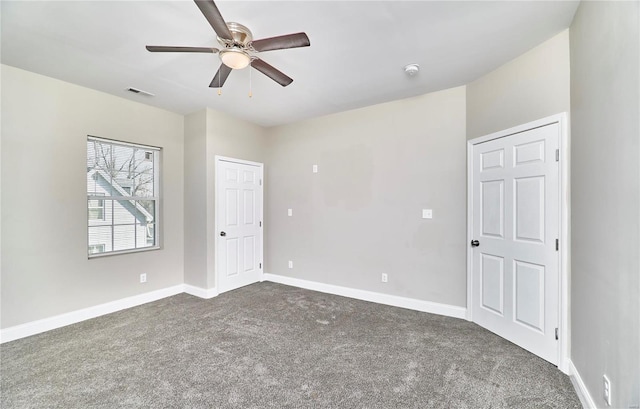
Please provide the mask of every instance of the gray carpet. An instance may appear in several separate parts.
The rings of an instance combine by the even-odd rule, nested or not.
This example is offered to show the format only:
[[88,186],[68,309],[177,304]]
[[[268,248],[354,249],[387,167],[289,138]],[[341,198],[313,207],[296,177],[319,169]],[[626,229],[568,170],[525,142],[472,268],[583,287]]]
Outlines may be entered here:
[[472,323],[466,321],[391,307],[266,282],[249,286],[206,300],[183,294],[13,342],[1,346],[1,408],[415,408],[579,408],[580,404],[569,378],[552,365]]

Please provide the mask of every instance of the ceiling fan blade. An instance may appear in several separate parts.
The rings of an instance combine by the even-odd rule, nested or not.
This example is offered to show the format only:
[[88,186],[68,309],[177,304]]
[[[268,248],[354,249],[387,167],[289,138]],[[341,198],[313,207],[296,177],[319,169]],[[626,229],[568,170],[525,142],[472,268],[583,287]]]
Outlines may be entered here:
[[224,84],[232,69],[223,64],[222,63],[218,71],[211,82],[209,86],[209,87],[214,88],[221,88]]
[[310,46],[310,41],[307,35],[303,32],[297,33],[262,39],[253,41],[252,45],[255,50],[259,52],[272,50],[293,48]]
[[292,83],[293,79],[289,77],[280,71],[264,61],[258,58],[256,58],[251,62],[251,66],[267,76],[284,87]]
[[220,51],[216,48],[202,47],[194,47],[172,46],[146,46],[146,49],[151,52],[183,52],[206,53],[217,53]]
[[194,0],[196,4],[205,17],[208,21],[216,33],[218,37],[228,40],[233,40],[231,33],[228,28],[225,21],[221,15],[218,9],[213,0]]

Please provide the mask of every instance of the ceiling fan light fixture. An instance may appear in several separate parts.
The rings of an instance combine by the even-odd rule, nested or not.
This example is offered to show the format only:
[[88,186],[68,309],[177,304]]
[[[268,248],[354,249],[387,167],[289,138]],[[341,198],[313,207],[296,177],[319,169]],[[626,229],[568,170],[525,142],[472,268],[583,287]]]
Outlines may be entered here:
[[251,62],[251,58],[247,52],[243,50],[236,48],[231,48],[222,50],[218,53],[223,64],[230,68],[235,69],[242,69],[248,66]]

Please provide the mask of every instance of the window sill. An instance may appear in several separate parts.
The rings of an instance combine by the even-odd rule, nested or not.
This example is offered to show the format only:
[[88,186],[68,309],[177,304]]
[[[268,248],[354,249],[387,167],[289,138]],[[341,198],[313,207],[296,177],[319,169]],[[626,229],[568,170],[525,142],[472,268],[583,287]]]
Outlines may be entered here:
[[101,253],[97,253],[88,255],[88,259],[92,259],[113,256],[127,254],[131,254],[144,252],[158,250],[162,248],[159,246],[155,246],[151,247],[147,247],[138,249],[116,251]]

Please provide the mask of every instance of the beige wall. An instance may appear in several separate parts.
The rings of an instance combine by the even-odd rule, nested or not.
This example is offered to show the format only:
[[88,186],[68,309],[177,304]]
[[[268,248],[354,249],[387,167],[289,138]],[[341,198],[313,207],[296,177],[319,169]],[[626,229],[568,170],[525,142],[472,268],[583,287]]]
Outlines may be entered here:
[[207,188],[206,111],[203,110],[184,117],[184,174],[185,178],[184,193],[184,205],[185,209],[184,222],[184,253],[185,257],[184,270],[184,283],[201,288],[208,288],[207,277],[207,251],[208,247],[207,236],[207,202],[206,198]]
[[245,121],[210,109],[206,109],[207,131],[207,137],[212,142],[209,146],[213,149],[209,153],[211,154],[264,163],[266,143],[266,129],[257,125],[252,124]]
[[516,126],[552,115],[570,111],[570,72],[569,31],[565,30],[557,35],[517,58],[467,85],[467,138],[470,139]]
[[572,359],[597,406],[606,407],[602,394],[602,375],[607,374],[612,384],[612,408],[638,407],[640,403],[640,121],[640,7],[638,2],[582,1],[571,26],[572,207],[573,244],[572,249],[571,317],[572,321]]
[[[466,218],[465,87],[453,89],[286,125],[269,129],[266,187],[267,213],[265,272],[347,287],[459,306],[466,305]],[[422,208],[433,208],[434,218],[428,221],[420,217]],[[389,283],[381,283],[381,273],[388,273]],[[313,163],[319,166],[318,174],[311,173]],[[288,269],[287,260],[293,260],[294,270]],[[287,208],[293,208],[293,217],[287,217]]]
[[206,109],[187,116],[185,122],[185,283],[205,289],[216,288],[215,269],[215,155],[264,163],[265,143],[265,129],[261,127],[210,109]]
[[[4,65],[1,69],[2,93],[2,227],[1,324],[4,328],[183,283],[183,116]],[[86,183],[86,138],[88,134],[103,137],[163,147],[162,192],[162,250],[139,253],[87,259]],[[139,284],[139,274],[145,272],[149,278],[146,284]]]

